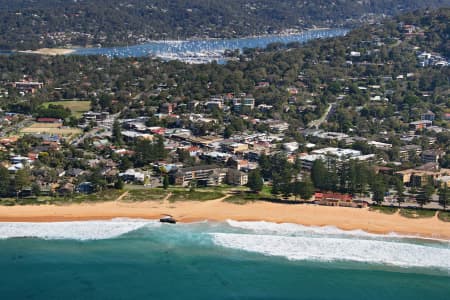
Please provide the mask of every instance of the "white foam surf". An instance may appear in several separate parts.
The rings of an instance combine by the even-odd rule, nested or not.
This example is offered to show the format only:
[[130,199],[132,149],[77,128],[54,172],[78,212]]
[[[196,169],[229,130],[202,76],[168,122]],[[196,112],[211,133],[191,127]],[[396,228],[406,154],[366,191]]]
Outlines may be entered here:
[[306,226],[298,224],[288,223],[275,223],[263,221],[251,222],[241,221],[227,220],[227,224],[232,227],[240,229],[248,230],[255,233],[262,234],[267,234],[286,235],[290,236],[295,235],[340,235],[366,237],[379,237],[384,235],[373,234],[362,230],[342,230],[336,227],[332,226]]
[[405,267],[419,267],[436,268],[450,270],[450,247],[447,245],[424,245],[404,242],[367,239],[343,238],[323,236],[324,237],[298,236],[269,235],[253,234],[223,233],[211,233],[212,237],[215,244],[221,246],[229,248],[259,253],[270,256],[281,256],[293,260],[341,261],[350,261],[381,264]]
[[47,239],[64,239],[87,240],[94,240],[114,238],[146,226],[161,226],[156,221],[125,219],[115,219],[108,221],[85,221],[63,222],[38,223],[26,222],[10,222],[0,223],[0,239],[28,237]]
[[411,239],[432,240],[445,242],[449,242],[448,240],[444,240],[437,236],[432,238],[428,238],[412,235],[403,235],[393,232],[386,234],[374,234],[360,229],[354,230],[346,230],[340,229],[334,226],[308,226],[290,223],[275,223],[263,221],[253,221],[249,222],[243,221],[227,220],[227,225],[231,226],[231,227],[248,231],[258,234],[269,234],[291,236],[320,236],[324,235],[332,237],[334,236],[354,238],[381,239]]

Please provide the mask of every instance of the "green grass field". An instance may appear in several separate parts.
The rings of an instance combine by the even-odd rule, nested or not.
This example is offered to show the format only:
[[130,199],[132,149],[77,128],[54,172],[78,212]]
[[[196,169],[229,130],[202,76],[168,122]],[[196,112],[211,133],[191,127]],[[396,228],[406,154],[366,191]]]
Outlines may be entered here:
[[73,116],[77,118],[81,117],[83,113],[89,111],[90,109],[91,102],[89,101],[69,100],[65,100],[63,101],[46,102],[42,104],[44,105],[42,106],[47,107],[51,104],[56,105],[61,105],[71,110]]
[[206,201],[213,200],[221,198],[225,196],[224,194],[218,191],[192,191],[184,190],[186,191],[179,190],[175,190],[177,191],[173,191],[171,196],[169,199],[170,202],[183,201]]
[[411,209],[403,208],[401,209],[400,210],[400,215],[404,217],[417,219],[422,218],[431,218],[435,216],[436,212],[436,211],[431,210],[415,209]]
[[121,200],[126,201],[133,202],[140,201],[161,201],[167,196],[168,192],[162,189],[158,189],[156,188],[154,189],[139,189],[129,190],[127,195]]
[[398,210],[398,208],[397,207],[393,207],[375,206],[371,206],[370,209],[370,211],[373,211],[390,215],[395,214]]
[[446,222],[450,222],[450,211],[440,211],[438,215],[438,218],[442,221]]
[[224,201],[227,202],[241,205],[256,201],[261,199],[261,195],[259,194],[252,193],[248,192],[240,192],[242,193],[237,193],[225,199]]
[[80,203],[99,202],[112,201],[116,200],[116,199],[125,192],[122,190],[110,189],[106,189],[106,190],[91,194],[75,194],[66,197],[60,196],[53,197],[47,196],[31,197],[15,199],[17,198],[4,198],[0,199],[0,205],[10,206],[19,205],[29,205],[52,204],[61,205],[69,203]]

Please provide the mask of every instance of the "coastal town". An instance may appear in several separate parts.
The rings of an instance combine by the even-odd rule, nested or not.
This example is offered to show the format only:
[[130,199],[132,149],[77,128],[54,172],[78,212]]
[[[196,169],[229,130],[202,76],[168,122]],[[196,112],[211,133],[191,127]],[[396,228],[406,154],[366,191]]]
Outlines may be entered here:
[[449,300],[450,287],[450,0],[372,0],[350,1],[322,0],[74,0],[0,0],[0,299],[118,299],[242,300],[247,299],[320,300],[409,300],[418,299]]
[[[450,171],[449,144],[450,112],[448,96],[439,89],[414,88],[430,71],[448,73],[448,60],[440,54],[417,47],[413,40],[427,35],[427,31],[418,25],[397,22],[395,36],[381,36],[379,27],[371,32],[372,40],[359,41],[343,53],[339,67],[350,70],[338,77],[330,77],[319,83],[307,72],[301,71],[279,80],[269,74],[254,76],[261,79],[241,92],[214,93],[219,82],[206,82],[206,97],[181,97],[175,74],[168,79],[144,84],[144,78],[131,78],[121,84],[124,88],[105,88],[101,83],[96,91],[87,70],[81,70],[72,81],[44,78],[34,73],[22,73],[14,82],[3,76],[0,96],[6,103],[1,114],[1,203],[8,205],[24,203],[49,203],[80,198],[90,199],[88,195],[114,191],[111,197],[119,197],[124,191],[156,193],[161,190],[194,192],[220,190],[219,196],[254,200],[258,198],[285,201],[299,201],[331,206],[364,207],[371,205],[416,209],[445,210],[449,203]],[[390,69],[394,51],[411,51],[414,64],[410,71],[377,72],[369,76],[357,70],[375,68]],[[305,63],[327,66],[336,62],[305,57]],[[258,59],[253,51],[240,56],[241,62]],[[143,61],[135,60],[131,66],[136,70],[146,67]],[[41,104],[31,110],[27,102],[31,99]],[[427,99],[434,99],[433,105],[423,105]],[[39,97],[45,97],[53,101],[40,102]],[[99,66],[96,71],[101,74],[103,67]]]

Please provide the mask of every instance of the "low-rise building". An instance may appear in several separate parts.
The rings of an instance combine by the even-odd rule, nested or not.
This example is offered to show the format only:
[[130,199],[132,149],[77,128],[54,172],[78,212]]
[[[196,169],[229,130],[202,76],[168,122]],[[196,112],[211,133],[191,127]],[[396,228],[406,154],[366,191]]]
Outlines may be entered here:
[[428,120],[419,120],[421,121],[417,121],[409,123],[409,126],[410,130],[422,130],[427,128],[431,126],[433,122]]
[[423,164],[424,163],[438,163],[441,158],[444,154],[445,153],[441,150],[427,150],[423,151],[421,156]]

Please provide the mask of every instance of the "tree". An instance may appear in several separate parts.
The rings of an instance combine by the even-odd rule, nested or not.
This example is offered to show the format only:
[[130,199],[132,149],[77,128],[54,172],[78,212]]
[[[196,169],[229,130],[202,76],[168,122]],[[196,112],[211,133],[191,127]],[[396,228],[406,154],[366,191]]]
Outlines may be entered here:
[[371,189],[373,194],[372,199],[374,201],[379,205],[380,203],[384,201],[384,196],[386,191],[386,187],[381,176],[379,175],[375,177],[373,182],[371,185]]
[[18,194],[23,188],[28,187],[31,185],[31,178],[30,180],[31,175],[30,170],[27,168],[23,168],[25,169],[18,170],[15,177],[14,184],[15,189]]
[[121,145],[123,142],[123,136],[122,136],[120,123],[116,120],[115,120],[113,124],[112,131],[112,142],[117,145]]
[[325,164],[322,160],[318,159],[319,160],[315,160],[312,167],[311,174],[312,181],[315,187],[319,189],[326,189],[327,187],[327,181],[328,171]]
[[168,190],[167,189],[169,186],[169,178],[167,174],[165,174],[163,178],[163,186],[164,190]]
[[6,196],[9,194],[10,190],[11,180],[10,175],[8,171],[4,166],[0,165],[0,196]]
[[314,186],[310,179],[308,178],[306,178],[302,183],[302,187],[300,190],[300,196],[305,200],[309,200],[314,194]]
[[444,182],[443,187],[440,188],[438,194],[439,192],[439,202],[443,207],[445,211],[447,207],[450,203],[450,193],[448,187],[446,183],[445,184]]
[[281,179],[279,175],[277,174],[273,174],[272,179],[272,185],[271,194],[275,196],[276,197],[281,193],[281,189],[280,182]]
[[419,193],[416,198],[416,200],[421,207],[422,209],[423,207],[423,206],[431,201],[432,195],[433,195],[435,191],[435,187],[434,186],[431,178],[428,178],[427,182],[425,186]]
[[401,204],[401,203],[405,202],[405,198],[404,191],[405,190],[403,182],[400,178],[396,177],[395,180],[394,186],[397,193],[397,202],[400,208]]
[[263,180],[260,173],[259,169],[257,169],[249,172],[248,177],[248,181],[247,186],[254,192],[258,193],[262,190],[263,186]]
[[124,183],[122,179],[123,178],[118,177],[118,178],[114,185],[115,189],[122,190],[124,187]]

